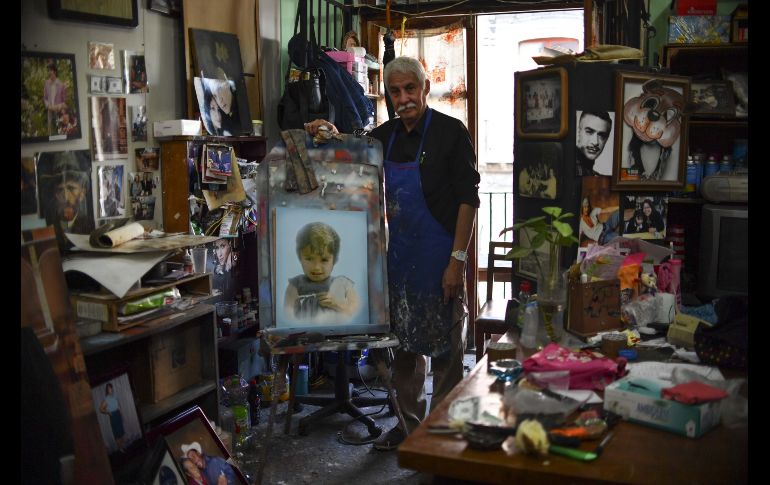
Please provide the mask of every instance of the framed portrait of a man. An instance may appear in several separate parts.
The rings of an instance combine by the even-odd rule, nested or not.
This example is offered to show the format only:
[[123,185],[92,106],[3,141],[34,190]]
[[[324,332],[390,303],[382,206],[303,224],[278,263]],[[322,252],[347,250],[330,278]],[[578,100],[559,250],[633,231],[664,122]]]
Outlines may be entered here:
[[91,158],[89,149],[75,151],[43,152],[36,155],[36,166],[38,181],[39,206],[41,211],[41,216],[45,219],[47,224],[60,227],[62,233],[89,234],[94,228],[91,182]]
[[522,138],[535,139],[558,139],[565,137],[568,127],[567,115],[568,109],[567,76],[565,69],[560,67],[549,68],[515,73],[515,123],[518,136]]
[[77,78],[74,54],[38,52],[21,52],[21,143],[75,139],[79,139],[82,135],[79,120],[79,108],[77,92]]

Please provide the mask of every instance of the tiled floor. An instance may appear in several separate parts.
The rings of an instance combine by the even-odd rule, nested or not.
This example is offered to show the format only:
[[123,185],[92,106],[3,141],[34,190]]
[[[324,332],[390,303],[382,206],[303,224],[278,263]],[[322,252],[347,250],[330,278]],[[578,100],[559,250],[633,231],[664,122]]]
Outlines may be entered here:
[[[383,484],[422,484],[431,483],[433,477],[398,467],[396,451],[384,452],[374,450],[371,444],[356,445],[346,444],[342,441],[360,441],[369,437],[366,427],[345,414],[332,415],[311,426],[307,436],[298,436],[297,420],[319,408],[305,404],[301,411],[293,415],[290,435],[283,434],[288,404],[282,402],[279,406],[272,438],[268,444],[267,457],[262,483],[287,485],[302,484],[342,484],[355,483],[368,485]],[[362,408],[367,413],[373,413],[372,418],[385,432],[397,424],[397,418],[389,413],[388,407]],[[262,418],[255,434],[257,446],[265,443],[264,436],[270,408],[266,408],[262,410]],[[475,354],[465,354],[465,374],[475,365]],[[247,472],[256,469],[256,461],[248,460],[244,467]],[[429,375],[426,386],[428,394],[432,393],[432,376]],[[354,381],[355,386],[363,395],[367,392],[360,382]],[[384,388],[377,381],[369,381],[369,387]],[[257,455],[260,450],[253,447],[248,455]]]

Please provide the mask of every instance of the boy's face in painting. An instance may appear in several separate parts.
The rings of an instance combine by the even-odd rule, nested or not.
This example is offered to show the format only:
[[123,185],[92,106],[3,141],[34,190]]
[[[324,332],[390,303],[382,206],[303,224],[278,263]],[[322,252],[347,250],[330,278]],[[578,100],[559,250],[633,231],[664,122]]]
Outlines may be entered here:
[[320,253],[315,251],[309,246],[305,246],[300,253],[300,262],[304,273],[312,282],[320,282],[329,278],[334,265],[334,255],[323,249]]

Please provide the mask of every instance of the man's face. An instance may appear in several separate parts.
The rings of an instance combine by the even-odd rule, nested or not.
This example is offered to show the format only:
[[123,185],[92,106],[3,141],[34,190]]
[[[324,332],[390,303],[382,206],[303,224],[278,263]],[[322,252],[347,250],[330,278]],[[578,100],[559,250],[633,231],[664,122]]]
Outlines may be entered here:
[[588,160],[595,160],[603,150],[608,138],[611,128],[610,123],[596,116],[588,114],[589,115],[582,116],[579,124],[577,138],[577,147]]
[[392,72],[389,78],[387,88],[396,111],[406,126],[410,128],[417,122],[427,108],[427,97],[430,90],[430,81],[426,79],[424,86],[420,84],[415,75],[411,73],[407,74],[398,72]]
[[71,179],[57,185],[55,194],[58,210],[61,218],[68,222],[74,220],[78,213],[81,202],[84,200],[85,192],[82,186],[78,181]]
[[225,264],[231,252],[229,242],[222,240],[214,242],[214,246],[215,254],[216,254],[218,262],[223,265]]
[[210,104],[209,116],[213,126],[218,129],[222,127],[222,118],[217,101],[212,97]]
[[300,262],[304,273],[311,281],[316,282],[324,281],[330,277],[334,264],[334,256],[327,251],[322,251],[320,254],[312,249],[310,246],[307,246],[300,251]]
[[187,456],[198,468],[203,469],[205,466],[203,459],[200,453],[198,453],[196,449],[192,449],[187,451]]

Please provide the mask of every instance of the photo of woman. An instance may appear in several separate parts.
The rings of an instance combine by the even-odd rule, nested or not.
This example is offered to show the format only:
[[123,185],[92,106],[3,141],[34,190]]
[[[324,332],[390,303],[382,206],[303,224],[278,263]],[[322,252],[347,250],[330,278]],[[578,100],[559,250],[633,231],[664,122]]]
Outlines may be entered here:
[[126,453],[133,445],[141,443],[142,432],[127,372],[123,372],[117,376],[92,387],[92,396],[103,440],[109,453]]
[[667,197],[648,195],[635,196],[631,195],[625,195],[622,202],[624,219],[623,224],[623,236],[630,238],[655,239],[665,239],[668,202]]

